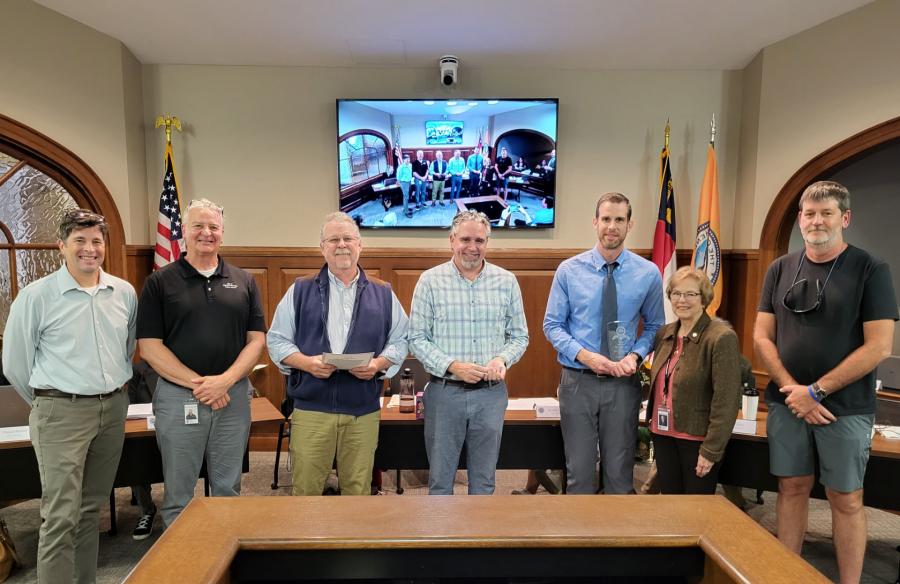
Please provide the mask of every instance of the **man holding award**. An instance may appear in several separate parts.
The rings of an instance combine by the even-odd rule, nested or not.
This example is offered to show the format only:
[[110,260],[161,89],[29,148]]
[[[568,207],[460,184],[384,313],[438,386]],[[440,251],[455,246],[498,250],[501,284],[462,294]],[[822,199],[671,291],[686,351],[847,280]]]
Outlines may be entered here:
[[[636,369],[651,349],[655,333],[664,323],[663,292],[660,273],[654,264],[625,249],[624,242],[633,225],[631,204],[621,193],[606,193],[598,199],[593,222],[598,238],[596,246],[563,262],[556,271],[549,297],[543,327],[546,336],[558,353],[558,360],[563,367],[558,393],[568,476],[567,491],[573,494],[594,494],[600,490],[595,480],[598,450],[603,467],[602,490],[608,494],[633,493],[633,467],[641,393]],[[645,323],[641,335],[637,335],[639,318]]]

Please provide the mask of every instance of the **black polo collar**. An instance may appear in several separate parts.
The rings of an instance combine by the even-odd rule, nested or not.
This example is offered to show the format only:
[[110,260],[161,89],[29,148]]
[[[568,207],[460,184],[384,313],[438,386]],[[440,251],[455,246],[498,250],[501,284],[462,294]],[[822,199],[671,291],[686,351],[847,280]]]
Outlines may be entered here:
[[[177,265],[183,278],[187,279],[188,278],[197,277],[206,278],[198,271],[186,260],[186,256],[182,255],[179,259],[176,265]],[[217,256],[218,264],[215,272],[209,277],[231,278],[231,273],[228,264],[223,261],[221,256]]]

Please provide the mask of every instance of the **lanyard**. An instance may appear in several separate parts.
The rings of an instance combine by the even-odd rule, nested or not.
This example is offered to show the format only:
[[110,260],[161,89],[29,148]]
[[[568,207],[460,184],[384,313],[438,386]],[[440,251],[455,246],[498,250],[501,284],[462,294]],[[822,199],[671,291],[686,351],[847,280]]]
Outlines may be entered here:
[[[671,377],[674,373],[674,369],[671,369],[672,358],[678,350],[678,343],[676,340],[676,344],[668,358],[665,364],[663,393],[664,401],[668,402],[668,397]],[[684,344],[686,337],[681,337],[681,352],[684,353]]]

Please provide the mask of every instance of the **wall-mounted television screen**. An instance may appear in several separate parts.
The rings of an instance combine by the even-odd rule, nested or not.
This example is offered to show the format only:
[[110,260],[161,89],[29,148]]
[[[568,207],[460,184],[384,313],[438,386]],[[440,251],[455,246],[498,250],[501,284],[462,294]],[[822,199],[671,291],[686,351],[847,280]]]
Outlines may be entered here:
[[456,120],[442,120],[440,121],[425,121],[425,129],[426,145],[454,145],[463,143],[463,134],[464,122]]
[[337,148],[340,210],[346,212],[363,228],[448,228],[456,214],[467,209],[486,213],[494,227],[528,229],[553,227],[555,223],[556,194],[558,99],[524,99],[337,100]]

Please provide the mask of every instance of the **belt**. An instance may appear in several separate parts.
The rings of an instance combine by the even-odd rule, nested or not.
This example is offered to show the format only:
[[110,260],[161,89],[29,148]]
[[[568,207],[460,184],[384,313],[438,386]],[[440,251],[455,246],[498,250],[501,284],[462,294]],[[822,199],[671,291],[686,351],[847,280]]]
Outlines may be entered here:
[[84,394],[77,394],[64,392],[56,389],[33,389],[35,397],[65,398],[69,399],[92,398],[103,400],[111,397],[118,393],[122,389],[121,387],[107,393],[90,395]]
[[437,383],[442,383],[448,385],[452,385],[460,387],[466,390],[473,390],[487,388],[497,385],[501,382],[497,381],[491,381],[485,380],[475,383],[467,383],[462,381],[445,378],[434,375],[431,375],[431,381]]
[[614,376],[606,374],[597,374],[592,370],[588,368],[576,368],[567,366],[563,366],[564,369],[580,374],[588,375],[594,377],[601,379],[613,379]]

